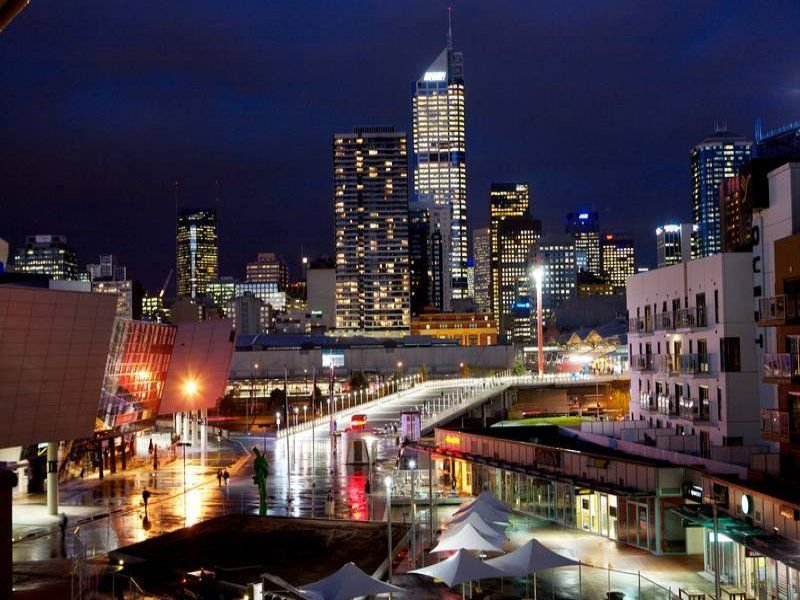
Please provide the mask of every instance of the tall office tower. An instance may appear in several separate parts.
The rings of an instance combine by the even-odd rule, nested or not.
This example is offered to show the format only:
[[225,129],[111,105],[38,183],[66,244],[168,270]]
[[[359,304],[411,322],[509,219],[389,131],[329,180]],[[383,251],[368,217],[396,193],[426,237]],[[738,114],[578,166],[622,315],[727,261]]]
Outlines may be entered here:
[[99,263],[86,264],[86,270],[91,281],[102,279],[110,281],[122,281],[127,279],[127,274],[126,267],[119,265],[112,254],[101,254],[99,258]]
[[289,280],[289,274],[287,265],[281,257],[275,253],[259,253],[255,262],[247,263],[245,281],[250,282],[266,282],[275,283],[281,291],[286,290]]
[[687,262],[696,257],[698,238],[696,234],[698,227],[690,222],[680,224],[666,224],[656,229],[657,258],[657,267],[661,268],[682,262]]
[[409,220],[408,225],[409,235],[410,283],[410,305],[412,315],[420,315],[429,304],[430,287],[429,280],[430,275],[429,266],[430,226],[430,214],[426,207],[417,207],[409,210]]
[[448,29],[447,46],[416,82],[412,108],[414,195],[415,202],[427,202],[447,209],[446,229],[441,227],[444,222],[440,219],[440,229],[445,252],[443,267],[447,276],[444,309],[448,310],[452,299],[466,298],[468,294],[466,272],[468,252],[464,93],[463,70],[463,55],[453,50],[451,30]]
[[333,145],[336,268],[336,329],[372,332],[409,330],[410,324],[410,287],[408,215],[407,147],[406,134],[385,126],[355,128],[353,132],[334,134]]
[[597,276],[602,276],[602,270],[600,246],[599,219],[597,212],[589,211],[584,211],[573,213],[567,213],[565,224],[565,231],[573,237],[575,244],[576,263],[578,272],[585,271]]
[[45,275],[52,279],[63,280],[78,280],[78,274],[77,259],[74,251],[67,241],[66,235],[34,235],[26,237],[25,247],[19,249],[14,253],[13,266],[13,271],[19,272]]
[[724,180],[735,176],[740,166],[750,158],[752,145],[751,140],[717,127],[713,135],[702,141],[691,150],[690,159],[692,206],[694,223],[698,226],[699,245],[698,250],[699,258],[722,252],[722,239],[720,229],[720,187]]
[[474,301],[478,312],[492,312],[491,299],[491,239],[490,228],[474,229],[473,235],[474,272],[475,288]]
[[601,249],[602,263],[602,275],[613,286],[616,293],[624,293],[628,278],[636,273],[634,243],[632,239],[620,237],[613,234],[604,234]]
[[507,335],[513,331],[513,310],[519,299],[528,299],[528,262],[529,252],[541,235],[541,222],[528,216],[511,216],[504,219],[500,224],[498,234],[498,250],[499,254],[498,273],[499,286],[498,291],[499,302],[498,307],[499,312],[495,315],[499,323],[501,333]]
[[536,331],[535,323],[536,319],[536,299],[534,274],[534,267],[541,266],[543,274],[542,279],[542,307],[544,327],[549,326],[552,322],[554,312],[561,304],[577,295],[577,267],[574,237],[567,234],[548,234],[541,237],[529,251],[526,274],[528,279],[529,293],[531,300],[531,321],[534,326],[532,331]]
[[509,217],[520,217],[528,215],[531,208],[530,204],[530,186],[526,183],[491,183],[489,192],[490,240],[490,294],[491,310],[499,322],[501,300],[499,267],[500,269],[499,231],[501,223]]
[[176,273],[177,285],[177,294],[179,298],[196,298],[204,295],[208,284],[218,279],[218,243],[216,210],[211,208],[181,210],[178,216],[176,241],[177,265]]

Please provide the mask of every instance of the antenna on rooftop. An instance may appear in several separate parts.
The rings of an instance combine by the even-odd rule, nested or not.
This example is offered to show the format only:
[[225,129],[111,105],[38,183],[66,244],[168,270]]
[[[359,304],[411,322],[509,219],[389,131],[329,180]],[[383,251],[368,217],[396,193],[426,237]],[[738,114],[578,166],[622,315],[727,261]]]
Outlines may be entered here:
[[452,50],[453,46],[452,41],[452,18],[451,20],[452,12],[452,6],[448,6],[448,23],[447,44],[447,48]]

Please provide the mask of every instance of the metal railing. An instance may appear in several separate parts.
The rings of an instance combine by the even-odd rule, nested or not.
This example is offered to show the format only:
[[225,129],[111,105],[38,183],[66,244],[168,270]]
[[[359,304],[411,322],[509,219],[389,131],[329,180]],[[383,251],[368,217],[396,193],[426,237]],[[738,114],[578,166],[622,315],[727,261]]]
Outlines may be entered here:
[[655,366],[654,355],[650,354],[643,355],[633,355],[630,359],[630,366],[631,370],[640,371],[655,371]]
[[768,353],[764,354],[763,365],[763,375],[764,379],[790,379],[794,377],[800,377],[800,355],[788,353]]
[[695,422],[706,422],[710,420],[708,403],[704,407],[698,398],[692,398],[688,399],[681,397],[678,403],[678,413],[680,418],[689,420]]
[[674,374],[680,372],[680,364],[679,355],[671,354],[661,354],[657,356],[657,370],[662,373]]
[[628,332],[638,334],[646,334],[653,333],[653,327],[652,322],[648,319],[638,317],[630,318],[628,324]]
[[672,312],[667,311],[655,314],[655,330],[663,330],[669,331],[675,329],[675,322],[674,317]]
[[694,354],[685,354],[679,355],[680,365],[680,372],[683,374],[693,375],[710,373],[710,355],[707,353],[698,353]]
[[758,313],[757,321],[759,325],[766,326],[770,326],[781,325],[795,321],[800,317],[800,295],[795,293],[791,294],[783,294],[772,296],[761,297],[757,299]]
[[662,394],[657,396],[657,409],[659,413],[668,416],[674,416],[678,415],[678,404],[677,399],[673,396]]
[[761,433],[769,437],[787,441],[789,440],[790,428],[790,416],[788,412],[774,409],[762,409],[761,414]]
[[650,393],[645,392],[640,394],[639,401],[640,408],[641,410],[653,412],[656,411],[658,406],[656,398]]
[[689,329],[706,327],[707,323],[706,316],[706,306],[701,306],[699,307],[691,307],[678,310],[674,312],[674,323],[676,329]]

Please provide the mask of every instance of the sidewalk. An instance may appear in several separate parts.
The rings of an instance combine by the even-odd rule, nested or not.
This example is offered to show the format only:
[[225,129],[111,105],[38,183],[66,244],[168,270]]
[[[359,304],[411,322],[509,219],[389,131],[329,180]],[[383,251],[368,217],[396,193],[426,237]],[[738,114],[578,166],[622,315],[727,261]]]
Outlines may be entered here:
[[[138,509],[143,503],[141,492],[147,489],[152,493],[148,504],[152,506],[183,492],[183,459],[182,454],[173,459],[162,460],[157,471],[153,470],[149,460],[140,460],[138,466],[120,470],[113,474],[107,473],[101,480],[96,473],[84,478],[78,478],[59,484],[59,514],[67,514],[69,528],[112,514]],[[12,500],[12,539],[14,543],[58,533],[59,516],[48,515],[45,494],[22,494]],[[237,443],[224,440],[220,449],[215,442],[209,441],[205,464],[201,464],[200,450],[186,452],[186,463],[191,489],[215,481],[218,468],[238,469],[247,459],[245,451]]]

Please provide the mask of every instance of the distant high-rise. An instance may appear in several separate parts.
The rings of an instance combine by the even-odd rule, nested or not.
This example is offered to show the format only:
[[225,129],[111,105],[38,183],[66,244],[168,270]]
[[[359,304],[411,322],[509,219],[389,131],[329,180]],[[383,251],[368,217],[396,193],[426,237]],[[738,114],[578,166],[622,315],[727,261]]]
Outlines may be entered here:
[[448,29],[447,46],[416,82],[412,108],[414,195],[415,202],[428,202],[433,206],[446,207],[448,211],[447,230],[440,228],[444,250],[444,270],[447,275],[444,309],[449,309],[451,300],[467,298],[467,268],[468,250],[464,96],[463,55],[453,50],[451,33]]
[[427,306],[431,306],[430,299],[430,280],[431,274],[429,269],[430,257],[430,242],[431,238],[430,225],[430,214],[427,208],[418,206],[409,210],[409,219],[408,226],[409,234],[410,280],[410,303],[412,315],[420,315]]
[[574,241],[577,271],[585,271],[597,276],[602,276],[602,271],[600,245],[599,218],[597,212],[587,211],[568,213],[565,222],[565,231],[573,237]]
[[14,253],[13,264],[13,271],[27,273],[45,275],[51,279],[62,280],[78,280],[78,269],[76,256],[74,251],[67,241],[66,235],[32,235],[26,237],[25,246]]
[[474,229],[473,234],[474,274],[475,295],[474,298],[477,312],[492,312],[491,299],[491,238],[490,227]]
[[656,229],[657,258],[657,267],[661,268],[682,262],[688,262],[697,256],[697,242],[698,238],[696,234],[698,227],[690,222],[681,224],[666,224]]
[[[566,234],[547,234],[538,239],[534,247],[529,251],[526,275],[528,279],[529,293],[531,300],[531,323],[535,325],[536,317],[536,302],[535,283],[533,275],[533,268],[540,265],[543,273],[542,280],[542,307],[544,327],[549,326],[552,322],[554,312],[561,304],[577,295],[577,276],[575,242],[573,236]],[[535,326],[532,331],[537,331]]]
[[289,275],[288,268],[282,257],[274,253],[271,252],[267,253],[259,253],[255,262],[247,263],[245,281],[252,282],[258,281],[275,283],[281,291],[286,290],[289,280]]
[[211,208],[181,210],[178,216],[176,241],[177,259],[176,279],[177,281],[177,297],[194,299],[204,295],[208,284],[218,279],[218,243],[216,210]]
[[9,245],[4,239],[0,238],[0,275],[4,272],[8,259]]
[[407,143],[405,133],[395,131],[393,127],[362,127],[348,133],[335,133],[333,145],[336,271],[336,325],[338,329],[370,332],[408,330],[410,326],[410,287],[408,219]]
[[91,281],[99,280],[116,281],[123,281],[127,279],[127,272],[126,267],[118,264],[113,254],[101,254],[99,258],[99,263],[86,264],[86,270]]
[[608,233],[604,235],[601,248],[602,266],[602,276],[613,286],[616,293],[624,293],[628,278],[634,275],[636,271],[635,262],[635,250],[633,240]]
[[499,232],[501,224],[506,218],[528,216],[530,209],[530,186],[526,183],[491,183],[489,192],[490,240],[490,294],[491,310],[500,323],[502,296],[500,292],[500,259]]
[[722,252],[722,239],[720,229],[720,187],[724,180],[735,176],[740,166],[750,158],[752,145],[752,141],[723,129],[718,129],[713,135],[705,139],[692,149],[690,155],[691,187],[693,219],[698,228],[698,256],[703,257]]
[[513,313],[515,306],[520,298],[528,299],[528,260],[530,251],[541,235],[541,222],[526,215],[527,216],[511,216],[504,219],[500,224],[498,234],[498,250],[499,254],[498,273],[499,286],[498,291],[498,312],[495,316],[499,323],[501,332],[507,335],[513,331]]

